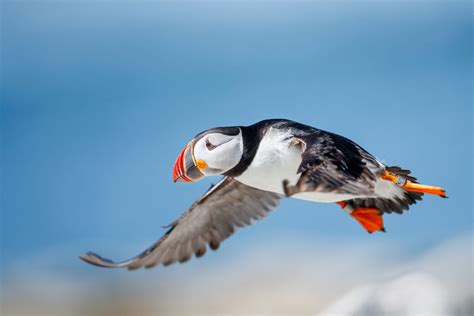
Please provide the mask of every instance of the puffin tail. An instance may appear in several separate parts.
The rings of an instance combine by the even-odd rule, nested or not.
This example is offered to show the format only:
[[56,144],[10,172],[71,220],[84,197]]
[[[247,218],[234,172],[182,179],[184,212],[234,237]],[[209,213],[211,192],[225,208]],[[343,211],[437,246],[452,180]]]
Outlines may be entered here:
[[401,169],[400,167],[386,167],[386,169],[382,171],[379,181],[385,181],[384,176],[388,174],[391,178],[386,181],[392,182],[393,186],[398,186],[401,191],[401,196],[393,197],[382,197],[362,198],[358,198],[347,201],[353,208],[374,208],[386,213],[396,213],[401,214],[406,210],[408,210],[411,205],[422,199],[424,194],[421,192],[412,191],[400,186],[408,183],[417,185],[417,179],[410,175],[410,170]]
[[381,178],[390,182],[404,190],[402,197],[392,198],[374,197],[376,198],[358,198],[350,200],[337,202],[337,204],[347,212],[351,216],[355,219],[370,233],[377,231],[385,232],[382,214],[395,212],[401,214],[413,204],[422,199],[423,194],[433,194],[441,197],[446,198],[446,190],[440,187],[425,185],[417,183],[417,179],[410,175],[411,171],[402,169],[396,166],[392,167],[387,167],[381,175]]

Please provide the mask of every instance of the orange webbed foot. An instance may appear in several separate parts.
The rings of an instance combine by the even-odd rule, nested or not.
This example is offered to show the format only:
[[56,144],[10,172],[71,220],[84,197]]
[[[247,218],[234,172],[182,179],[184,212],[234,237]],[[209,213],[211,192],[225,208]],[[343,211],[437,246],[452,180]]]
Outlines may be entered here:
[[355,208],[350,214],[353,218],[357,220],[370,234],[376,231],[380,231],[385,232],[383,221],[382,213],[380,210],[373,208]]
[[340,201],[336,203],[355,219],[370,233],[372,233],[376,231],[380,231],[385,232],[383,221],[383,216],[382,218],[383,213],[379,210],[375,208],[354,208],[349,204],[345,201]]

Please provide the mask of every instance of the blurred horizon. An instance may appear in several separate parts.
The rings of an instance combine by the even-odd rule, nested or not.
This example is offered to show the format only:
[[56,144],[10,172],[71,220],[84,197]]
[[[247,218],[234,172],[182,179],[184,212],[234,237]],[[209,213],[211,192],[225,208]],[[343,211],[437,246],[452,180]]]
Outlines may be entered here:
[[[412,307],[398,286],[425,302],[426,312],[442,315],[468,315],[473,309],[473,244],[472,152],[473,136],[473,22],[471,1],[356,1],[352,2],[308,1],[247,1],[111,2],[3,0],[1,7],[0,185],[1,193],[0,311],[6,315],[51,314],[65,315],[71,305],[70,315],[121,314],[103,301],[123,302],[124,315],[139,314],[145,303],[135,292],[150,298],[164,295],[141,314],[223,314],[245,314],[299,313],[359,315],[372,313],[417,314],[416,309],[401,310],[377,294],[386,291]],[[219,178],[208,178],[194,184],[172,183],[171,170],[179,151],[195,134],[215,126],[248,125],[268,118],[287,118],[348,137],[387,164],[410,169],[421,183],[446,187],[449,199],[427,196],[402,215],[384,215],[387,234],[369,234],[335,205],[287,199],[264,220],[238,232],[223,243],[220,249],[181,265],[137,272],[107,271],[83,264],[77,257],[90,250],[115,260],[130,258],[149,246],[165,232],[161,227],[173,221]],[[207,292],[198,286],[209,277],[210,288]],[[180,308],[180,293],[191,300]],[[353,263],[360,277],[349,275]],[[251,296],[266,292],[262,302]],[[418,296],[423,288],[430,289],[426,297]],[[212,301],[212,295],[222,298],[220,302]],[[380,275],[371,273],[381,267]],[[292,274],[299,277],[291,284]]]

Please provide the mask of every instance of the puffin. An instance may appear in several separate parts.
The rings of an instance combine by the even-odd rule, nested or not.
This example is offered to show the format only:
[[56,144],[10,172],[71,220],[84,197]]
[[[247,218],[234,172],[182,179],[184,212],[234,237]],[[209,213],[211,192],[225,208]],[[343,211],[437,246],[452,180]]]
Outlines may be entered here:
[[261,219],[277,207],[281,199],[287,197],[323,203],[334,203],[362,226],[369,233],[380,231],[384,232],[383,215],[393,213],[401,214],[427,194],[433,194],[445,198],[447,193],[443,188],[419,184],[409,170],[394,166],[387,166],[353,141],[339,135],[286,119],[269,119],[247,126],[236,126],[212,128],[198,134],[188,142],[176,159],[172,173],[174,182],[195,182],[205,177],[222,175],[222,179],[197,200],[175,221],[168,226],[163,236],[143,252],[128,260],[115,262],[91,252],[79,257],[86,262],[104,268],[126,268],[131,270],[188,261],[193,256],[202,257],[208,247],[214,250],[240,227],[248,226]]

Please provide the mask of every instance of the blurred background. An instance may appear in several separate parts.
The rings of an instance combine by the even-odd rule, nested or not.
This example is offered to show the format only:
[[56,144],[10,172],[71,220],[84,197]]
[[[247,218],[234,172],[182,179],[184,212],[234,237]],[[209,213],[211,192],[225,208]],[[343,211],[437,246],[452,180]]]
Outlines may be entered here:
[[[1,277],[1,315],[269,315],[473,315],[473,199],[472,195],[473,41],[472,2],[468,1],[207,1],[22,1],[3,1],[1,5]],[[450,199],[429,196],[402,215],[385,215],[386,232],[370,235],[336,206],[288,199],[264,221],[241,231],[222,244],[219,250],[184,264],[132,272],[100,269],[81,262],[77,257],[90,249],[113,259],[126,259],[146,248],[165,231],[160,227],[173,221],[218,178],[208,179],[193,184],[173,183],[170,175],[175,157],[192,136],[209,127],[250,124],[266,118],[288,118],[350,137],[387,164],[411,169],[421,182],[446,187]]]

